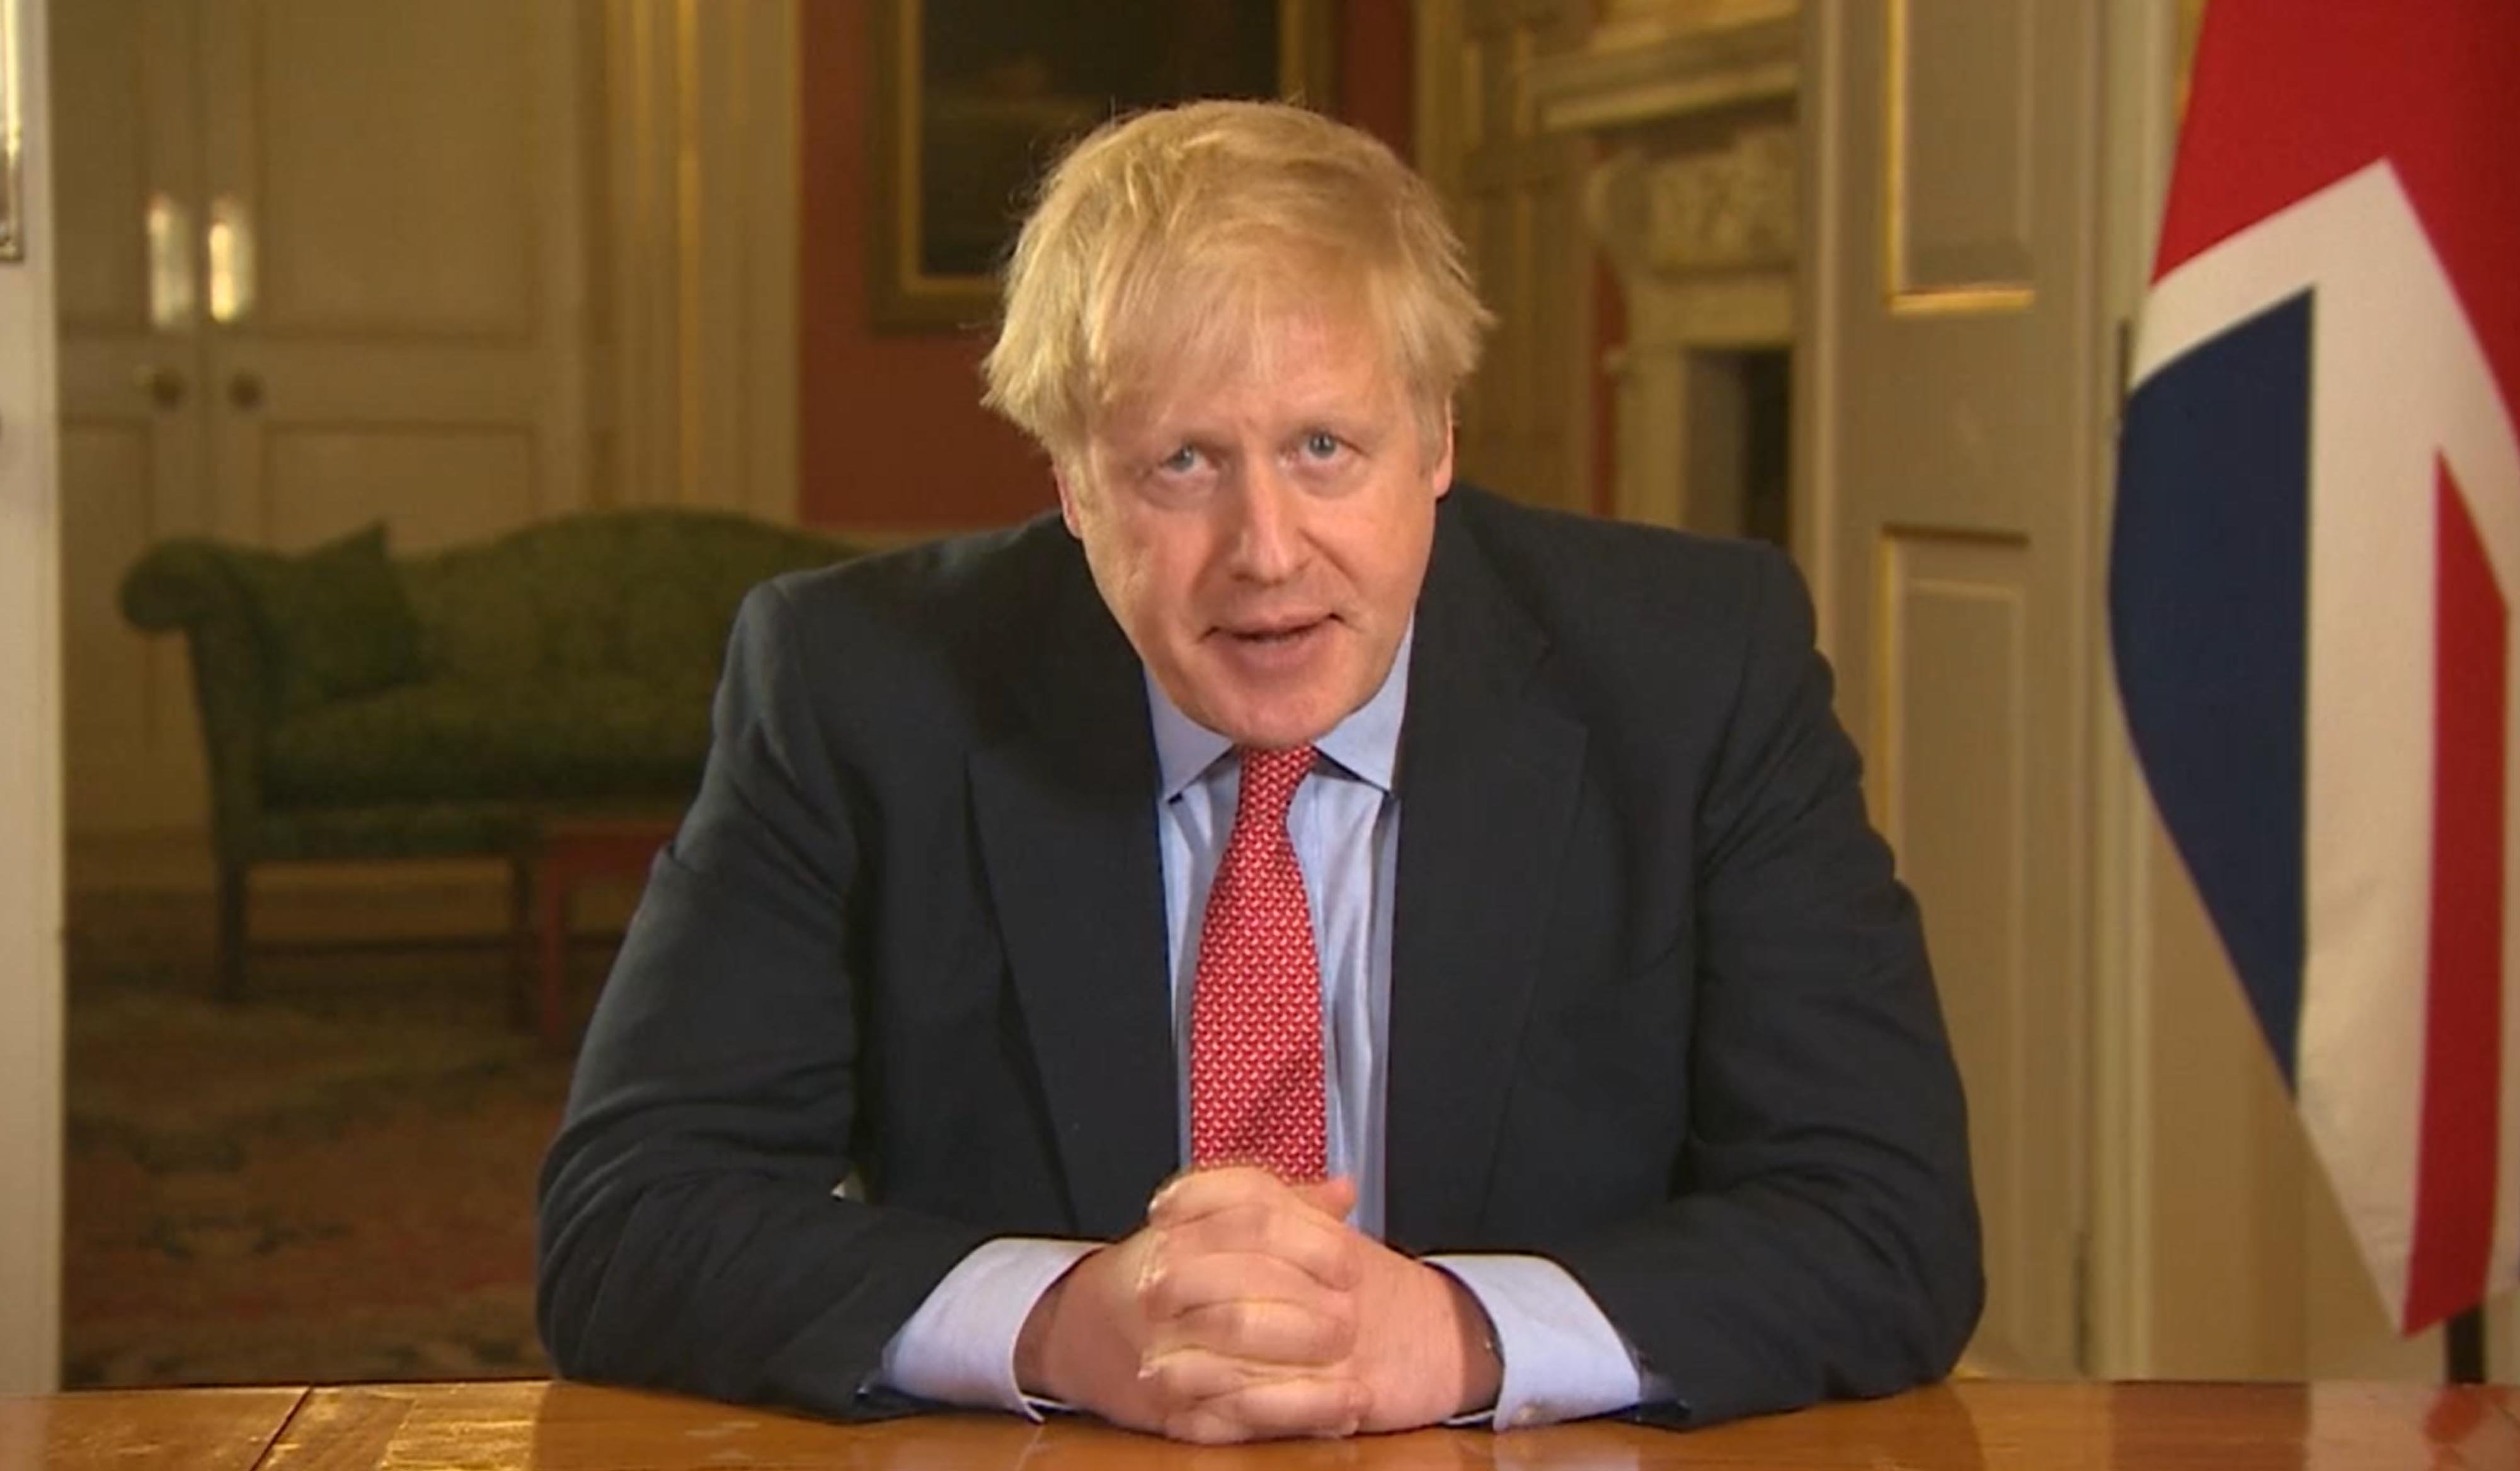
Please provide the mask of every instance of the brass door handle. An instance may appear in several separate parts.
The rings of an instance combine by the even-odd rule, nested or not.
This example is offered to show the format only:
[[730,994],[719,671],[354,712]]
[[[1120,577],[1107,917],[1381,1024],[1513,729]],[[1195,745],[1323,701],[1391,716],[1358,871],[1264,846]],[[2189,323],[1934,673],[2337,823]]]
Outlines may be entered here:
[[155,407],[161,410],[171,410],[180,406],[185,396],[187,385],[182,374],[171,368],[161,365],[152,365],[135,369],[133,376],[134,387],[148,395]]
[[250,373],[239,373],[232,378],[229,384],[229,397],[232,404],[240,410],[251,411],[261,406],[264,396],[264,385],[258,375]]

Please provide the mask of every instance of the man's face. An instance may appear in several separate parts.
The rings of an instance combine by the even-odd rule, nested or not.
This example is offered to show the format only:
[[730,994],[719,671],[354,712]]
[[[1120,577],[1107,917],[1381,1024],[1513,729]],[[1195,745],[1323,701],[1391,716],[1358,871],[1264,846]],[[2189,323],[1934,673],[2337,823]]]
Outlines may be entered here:
[[1431,456],[1408,391],[1368,331],[1307,314],[1274,319],[1247,364],[1119,407],[1094,427],[1079,461],[1058,477],[1063,517],[1083,545],[1100,592],[1161,689],[1192,719],[1242,744],[1277,749],[1315,740],[1371,697],[1387,674],[1418,595],[1431,549],[1436,504],[1451,484],[1450,429]]

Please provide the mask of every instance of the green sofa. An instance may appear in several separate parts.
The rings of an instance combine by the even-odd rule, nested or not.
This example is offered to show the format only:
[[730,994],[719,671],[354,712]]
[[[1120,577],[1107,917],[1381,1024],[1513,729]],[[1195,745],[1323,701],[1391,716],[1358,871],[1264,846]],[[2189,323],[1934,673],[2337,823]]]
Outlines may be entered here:
[[120,590],[123,614],[140,629],[187,635],[206,749],[218,880],[219,990],[231,999],[243,994],[248,872],[267,862],[493,855],[513,860],[519,926],[530,903],[531,846],[538,823],[554,815],[678,812],[696,791],[708,742],[711,700],[733,613],[747,588],[783,571],[844,559],[853,550],[817,535],[713,512],[643,510],[583,514],[531,525],[491,541],[405,558],[389,557],[382,524],[295,557],[189,537],[157,545],[130,569]]

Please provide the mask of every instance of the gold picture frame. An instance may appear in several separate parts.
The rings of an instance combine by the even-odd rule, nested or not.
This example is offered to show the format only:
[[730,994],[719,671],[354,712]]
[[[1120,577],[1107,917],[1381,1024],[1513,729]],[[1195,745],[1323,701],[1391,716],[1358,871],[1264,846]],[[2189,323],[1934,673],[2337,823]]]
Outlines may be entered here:
[[21,14],[16,0],[0,0],[0,262],[19,262],[24,260],[23,146]]
[[908,332],[983,328],[997,311],[996,270],[1040,172],[1067,143],[1113,113],[1199,95],[1278,96],[1327,109],[1336,81],[1329,0],[873,0],[868,259],[870,321],[879,331]]

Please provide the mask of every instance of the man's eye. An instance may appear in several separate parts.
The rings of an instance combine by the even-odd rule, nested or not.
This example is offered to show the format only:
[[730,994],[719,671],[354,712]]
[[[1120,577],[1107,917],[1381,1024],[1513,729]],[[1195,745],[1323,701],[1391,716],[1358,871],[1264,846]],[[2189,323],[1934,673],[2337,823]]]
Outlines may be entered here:
[[1329,459],[1337,455],[1341,446],[1336,436],[1327,431],[1317,430],[1308,433],[1303,442],[1304,454],[1316,459]]
[[1170,473],[1188,473],[1196,468],[1198,456],[1195,448],[1184,444],[1156,464],[1160,470]]

